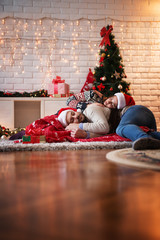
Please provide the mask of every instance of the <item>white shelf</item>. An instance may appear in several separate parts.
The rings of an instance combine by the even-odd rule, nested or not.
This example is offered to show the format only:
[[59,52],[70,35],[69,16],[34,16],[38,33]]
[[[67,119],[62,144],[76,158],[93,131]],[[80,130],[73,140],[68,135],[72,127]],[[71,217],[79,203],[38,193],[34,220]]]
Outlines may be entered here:
[[40,97],[14,97],[1,97],[0,100],[0,107],[1,111],[0,120],[0,125],[4,126],[8,128],[13,129],[19,127],[25,127],[34,121],[45,116],[55,114],[59,109],[63,107],[67,107],[66,102],[67,98],[60,98]]

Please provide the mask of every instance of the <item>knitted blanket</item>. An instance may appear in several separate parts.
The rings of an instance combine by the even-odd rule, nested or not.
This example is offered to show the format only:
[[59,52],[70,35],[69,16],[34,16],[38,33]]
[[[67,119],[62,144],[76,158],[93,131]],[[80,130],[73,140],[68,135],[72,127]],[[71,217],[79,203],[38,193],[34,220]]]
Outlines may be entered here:
[[109,134],[105,136],[87,139],[80,139],[74,138],[70,136],[70,131],[66,131],[57,118],[57,115],[50,115],[52,116],[47,116],[38,120],[37,120],[26,127],[26,135],[32,135],[36,136],[45,135],[46,137],[46,142],[50,143],[55,142],[67,142],[65,141],[74,142],[78,142],[76,141],[83,142],[108,142],[113,141],[117,142],[130,141],[129,139],[123,138],[119,136],[116,134]]

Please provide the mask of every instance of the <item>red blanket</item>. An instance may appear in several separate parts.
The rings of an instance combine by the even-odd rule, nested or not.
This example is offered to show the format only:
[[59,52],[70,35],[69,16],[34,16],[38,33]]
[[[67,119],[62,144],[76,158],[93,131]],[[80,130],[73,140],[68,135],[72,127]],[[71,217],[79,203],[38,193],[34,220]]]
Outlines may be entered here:
[[66,131],[57,118],[57,115],[50,115],[52,116],[47,116],[41,119],[37,120],[31,124],[26,127],[26,135],[32,135],[37,136],[44,135],[46,136],[46,140],[48,143],[57,142],[63,142],[67,141],[74,142],[80,141],[83,142],[102,141],[108,142],[111,141],[120,141],[118,142],[125,141],[130,141],[129,139],[123,138],[121,137],[116,134],[109,134],[105,136],[95,138],[85,139],[80,139],[74,138],[70,136],[70,131]]

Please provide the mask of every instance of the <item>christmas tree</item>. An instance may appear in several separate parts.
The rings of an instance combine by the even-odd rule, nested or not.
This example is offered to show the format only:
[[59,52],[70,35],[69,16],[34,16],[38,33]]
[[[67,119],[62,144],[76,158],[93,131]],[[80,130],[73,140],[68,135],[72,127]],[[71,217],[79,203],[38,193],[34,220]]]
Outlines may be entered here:
[[130,95],[128,91],[129,91],[129,89],[130,83],[129,83],[124,80],[123,79],[127,77],[124,70],[124,66],[122,62],[122,58],[120,54],[119,48],[116,42],[115,43],[115,38],[113,34],[112,33],[113,27],[108,25],[107,27],[103,27],[101,30],[100,34],[103,38],[100,44],[101,49],[100,49],[99,53],[100,57],[99,62],[99,66],[96,66],[94,70],[94,78],[95,80],[93,86],[93,90],[97,90],[107,97],[113,96],[114,94],[118,92],[122,92]]

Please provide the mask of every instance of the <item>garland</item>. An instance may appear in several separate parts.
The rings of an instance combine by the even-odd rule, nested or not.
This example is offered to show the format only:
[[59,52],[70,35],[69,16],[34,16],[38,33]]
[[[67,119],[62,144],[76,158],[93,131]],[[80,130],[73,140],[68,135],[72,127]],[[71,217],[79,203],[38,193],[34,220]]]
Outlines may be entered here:
[[0,97],[47,97],[51,96],[49,95],[47,90],[42,89],[42,90],[31,92],[22,92],[24,93],[16,92],[8,92],[0,91]]
[[11,129],[5,127],[1,125],[0,126],[0,137],[4,138],[8,138],[13,135],[23,130],[25,130],[25,128],[17,128],[13,130],[9,130]]

